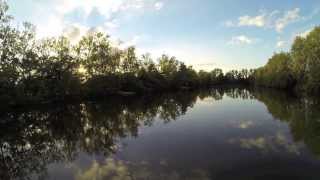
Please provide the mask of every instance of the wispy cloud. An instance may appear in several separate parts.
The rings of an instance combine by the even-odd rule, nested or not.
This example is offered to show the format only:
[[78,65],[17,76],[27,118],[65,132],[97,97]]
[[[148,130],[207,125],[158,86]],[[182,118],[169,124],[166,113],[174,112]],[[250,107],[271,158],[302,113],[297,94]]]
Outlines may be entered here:
[[100,13],[108,17],[112,14],[121,11],[125,11],[135,9],[140,9],[145,6],[146,1],[144,0],[110,0],[106,1],[98,0],[89,0],[91,1],[83,0],[67,0],[69,1],[61,0],[53,0],[54,7],[59,13],[64,14],[72,11],[76,9],[82,9],[88,16],[93,9],[97,9]]
[[[40,10],[46,7],[51,7],[49,11],[45,13],[41,19],[35,19],[33,23],[37,25],[38,36],[39,38],[55,36],[61,35],[61,34],[71,30],[75,30],[74,27],[85,26],[88,28],[93,25],[89,25],[91,20],[90,17],[93,13],[100,18],[95,17],[93,21],[99,21],[96,19],[101,19],[99,23],[94,23],[94,26],[102,28],[105,32],[109,32],[120,27],[121,25],[120,21],[121,15],[125,13],[126,17],[131,14],[137,13],[136,14],[145,12],[145,10],[156,11],[161,9],[164,7],[164,3],[160,1],[156,0],[87,0],[53,0],[51,1],[38,3],[37,5],[38,9],[35,9],[35,11]],[[80,12],[81,14],[81,20],[78,19],[75,21],[67,17],[74,16]]]
[[72,43],[75,43],[79,41],[82,36],[88,32],[88,28],[85,27],[78,24],[74,24],[69,26],[63,30],[63,35],[69,39]]
[[308,29],[295,35],[295,37],[299,36],[305,38],[308,36],[313,29]]
[[154,8],[157,10],[161,10],[163,8],[164,4],[163,2],[157,2],[154,4]]
[[233,21],[229,20],[225,21],[223,24],[225,25],[223,26],[229,27],[233,27],[237,26]]
[[75,24],[77,23],[70,25],[63,29],[61,34],[69,39],[71,43],[77,43],[83,36],[92,34],[98,32],[104,32],[105,30],[104,28],[100,27],[90,27],[84,26],[80,24]]
[[228,44],[233,45],[247,45],[255,43],[256,40],[245,35],[238,35],[240,36],[235,36],[231,38],[231,39],[228,43]]
[[263,28],[270,27],[275,18],[275,16],[280,12],[278,11],[267,12],[264,10],[260,10],[258,15],[252,16],[247,15],[241,16],[239,17],[237,21],[233,21],[229,20],[225,22],[225,25],[228,27],[234,27],[249,26]]
[[262,27],[266,26],[266,16],[264,15],[261,15],[252,17],[248,16],[244,16],[240,17],[239,18],[238,26],[251,26]]
[[110,20],[106,22],[105,22],[104,26],[108,29],[115,29],[119,27],[119,24],[117,20],[116,19],[112,19]]
[[280,17],[280,18],[276,20],[275,24],[275,28],[277,32],[282,32],[283,29],[288,25],[297,21],[301,18],[300,13],[300,9],[298,8],[296,8],[292,10],[286,12],[283,17]]
[[287,45],[286,41],[280,40],[278,40],[276,46],[277,48],[281,48],[285,47],[286,43]]
[[283,29],[287,27],[288,25],[298,21],[303,18],[300,14],[300,8],[296,8],[294,9],[283,12],[276,10],[269,12],[264,11],[266,10],[260,10],[259,14],[255,16],[243,15],[245,16],[240,16],[237,21],[231,21],[229,20],[225,22],[225,26],[230,27],[239,27],[243,26],[263,28],[270,28],[274,29],[279,33],[283,31]]
[[57,36],[61,35],[61,34],[66,26],[64,21],[62,17],[53,15],[50,15],[46,17],[46,22],[42,22],[41,24],[37,24],[37,34],[38,38],[42,38],[47,37]]
[[144,36],[142,35],[136,35],[134,36],[130,39],[129,40],[124,42],[123,40],[119,45],[119,48],[122,49],[128,48],[128,47],[132,46],[136,46],[138,42],[139,44],[140,40],[141,42]]

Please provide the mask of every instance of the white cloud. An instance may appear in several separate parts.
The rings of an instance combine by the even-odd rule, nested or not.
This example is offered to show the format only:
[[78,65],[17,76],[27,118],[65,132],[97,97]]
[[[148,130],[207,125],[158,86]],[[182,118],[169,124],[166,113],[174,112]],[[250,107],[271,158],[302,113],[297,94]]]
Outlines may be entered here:
[[[37,8],[32,9],[32,14],[42,14],[41,18],[35,17],[30,20],[29,21],[37,26],[37,37],[40,38],[58,36],[66,33],[72,37],[74,37],[77,30],[77,28],[72,27],[76,24],[77,27],[82,26],[86,26],[87,29],[90,28],[87,24],[88,18],[93,11],[98,11],[98,13],[105,22],[101,22],[96,26],[100,26],[104,32],[112,33],[116,29],[121,25],[122,18],[126,18],[130,16],[135,13],[143,13],[145,9],[154,10],[159,10],[163,7],[164,3],[156,0],[149,1],[151,0],[57,0],[45,1],[40,3],[33,1],[29,3],[33,3]],[[79,12],[83,13],[81,15],[81,20],[71,20],[67,17],[73,16],[75,12]],[[44,14],[43,9],[48,9]],[[125,11],[125,17],[123,14]]]
[[71,42],[71,43],[75,43],[79,42],[79,41],[83,36],[92,34],[98,32],[105,32],[105,30],[104,28],[99,26],[95,27],[88,27],[78,24],[72,24],[63,29],[62,34],[64,36],[68,38]]
[[163,2],[157,2],[154,4],[154,8],[157,10],[159,10],[163,8],[164,4]]
[[36,29],[37,33],[37,38],[41,38],[58,36],[62,34],[65,25],[63,20],[61,17],[52,15],[48,17],[47,17],[45,22],[40,22],[42,23],[38,25]]
[[112,20],[105,22],[104,26],[108,29],[117,29],[119,26],[119,24],[117,20],[116,19],[112,19]]
[[244,35],[242,35],[233,37],[232,38],[228,43],[228,44],[233,45],[248,45],[254,43],[254,40]]
[[91,28],[87,27],[86,35],[92,35],[98,32],[105,32],[106,31],[104,27],[98,26],[94,27],[89,27]]
[[133,8],[140,8],[144,2],[145,1],[135,0],[89,0],[91,1],[85,0],[67,0],[69,1],[63,0],[54,0],[55,9],[56,9],[58,13],[63,14],[67,14],[65,13],[71,12],[76,9],[80,9],[84,10],[85,14],[89,15],[92,10],[96,8],[99,12],[100,13],[109,18],[112,13],[116,13],[120,11],[124,11]]
[[132,37],[133,38],[129,40],[124,42],[120,42],[119,47],[121,49],[123,49],[128,48],[128,47],[137,45],[137,43],[138,43],[142,40],[142,36],[138,35],[136,35]]
[[299,36],[305,38],[308,36],[313,29],[309,29],[305,31],[297,34],[296,36]]
[[[33,23],[37,26],[37,31],[38,38],[50,37],[54,36],[65,35],[72,37],[72,41],[79,38],[78,36],[82,36],[83,31],[87,31],[90,27],[84,27],[84,23],[80,21],[76,23],[67,21],[65,17],[68,14],[73,13],[73,11],[77,9],[81,9],[84,13],[86,19],[94,9],[98,10],[101,15],[105,17],[108,21],[100,25],[107,29],[112,29],[116,28],[118,24],[115,19],[110,19],[111,15],[119,11],[120,7],[124,5],[124,0],[115,1],[115,0],[106,1],[100,0],[92,0],[88,1],[84,0],[67,0],[69,1],[61,0],[53,0],[48,3],[43,3],[38,5],[43,7],[50,6],[52,10],[44,14],[41,20],[35,19]],[[75,35],[80,33],[82,35]]]
[[84,10],[85,14],[88,16],[93,9],[97,9],[99,13],[104,15],[106,17],[110,17],[111,15],[122,11],[137,10],[144,8],[149,8],[153,7],[157,10],[161,9],[165,3],[161,2],[156,2],[154,5],[154,1],[142,0],[66,0],[53,0],[57,6],[53,7],[61,14],[65,14],[69,12],[71,12],[76,9],[80,9]]
[[238,25],[241,26],[251,26],[264,27],[266,24],[266,16],[264,15],[260,15],[259,16],[251,17],[249,16],[245,16],[239,17],[239,21]]
[[78,25],[72,25],[68,27],[63,30],[63,35],[69,39],[73,44],[74,41],[74,43],[79,41],[82,35],[83,36],[87,30],[83,27]]
[[275,24],[275,28],[277,32],[282,32],[282,31],[285,27],[291,23],[295,22],[301,18],[299,14],[300,13],[300,9],[299,8],[295,8],[295,9],[287,11],[284,15],[284,16],[276,20]]
[[229,20],[224,23],[226,27],[233,27],[250,26],[262,28],[271,27],[272,25],[272,21],[274,21],[275,16],[280,12],[278,11],[267,12],[264,10],[260,10],[260,12],[258,15],[254,16],[244,15],[245,16],[240,16],[236,22],[231,21]]
[[286,45],[286,41],[279,40],[276,45],[277,48],[282,48]]
[[233,21],[229,20],[225,22],[224,21],[224,25],[227,27],[235,27],[236,26]]
[[300,8],[296,8],[282,13],[281,14],[279,10],[275,10],[271,12],[267,12],[263,10],[260,10],[260,12],[258,15],[254,16],[245,15],[238,18],[237,22],[229,21],[231,20],[224,22],[225,26],[229,27],[233,27],[250,26],[261,28],[270,28],[275,29],[278,33],[282,32],[284,28],[285,28],[290,24],[295,22],[301,19],[303,19],[300,15]]

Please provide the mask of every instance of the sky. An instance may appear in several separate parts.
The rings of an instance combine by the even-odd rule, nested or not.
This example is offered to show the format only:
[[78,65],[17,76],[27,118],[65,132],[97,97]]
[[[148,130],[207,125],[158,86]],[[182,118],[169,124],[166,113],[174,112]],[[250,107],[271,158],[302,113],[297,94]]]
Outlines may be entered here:
[[89,31],[96,30],[104,32],[110,35],[113,42],[121,42],[120,46],[124,48],[132,45],[136,46],[138,54],[149,52],[155,57],[165,54],[175,56],[181,61],[198,69],[210,70],[214,68],[221,68],[225,70],[247,68],[256,68],[264,65],[275,52],[288,51],[296,36],[305,36],[316,26],[320,24],[320,0],[270,0],[266,1],[258,0],[7,0],[10,8],[9,13],[15,17],[15,23],[18,24],[26,21],[36,25],[38,38],[49,37],[63,35],[68,36],[72,41],[76,42]]

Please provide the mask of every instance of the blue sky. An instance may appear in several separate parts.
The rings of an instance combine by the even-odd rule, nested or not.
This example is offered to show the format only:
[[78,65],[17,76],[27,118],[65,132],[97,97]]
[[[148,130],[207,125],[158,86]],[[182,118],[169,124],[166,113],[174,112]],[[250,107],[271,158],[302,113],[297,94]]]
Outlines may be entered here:
[[126,47],[130,45],[135,45],[139,54],[149,52],[156,57],[164,53],[174,56],[198,69],[212,69],[217,67],[226,70],[244,68],[254,68],[264,65],[274,52],[287,51],[296,36],[304,36],[314,27],[320,24],[320,0],[270,0],[266,1],[258,0],[129,0],[8,0],[10,8],[10,13],[14,16],[17,23],[27,21],[35,24],[40,38],[50,36],[66,35],[76,42],[81,36],[94,29],[108,33],[115,43],[121,41],[121,47]]

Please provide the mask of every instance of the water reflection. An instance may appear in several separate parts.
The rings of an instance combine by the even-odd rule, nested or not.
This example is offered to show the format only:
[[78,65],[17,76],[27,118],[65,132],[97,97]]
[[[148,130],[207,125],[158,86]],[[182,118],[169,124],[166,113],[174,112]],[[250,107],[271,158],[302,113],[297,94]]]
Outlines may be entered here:
[[291,133],[293,137],[295,142],[304,142],[315,155],[320,155],[320,100],[314,97],[302,98],[295,98],[287,94],[275,91],[267,90],[269,91],[264,91],[260,89],[255,91],[254,92],[256,98],[265,104],[268,110],[272,116],[276,119],[286,123],[290,126]]
[[[178,172],[170,169],[167,171],[160,172],[155,174],[152,168],[146,163],[134,163],[126,162],[109,158],[105,160],[102,164],[95,161],[91,164],[89,168],[83,171],[78,169],[75,180],[83,180],[102,179],[106,179],[129,180],[137,180],[135,179],[144,180],[150,180],[148,179],[157,180],[186,180],[184,179],[193,180],[206,180],[210,179],[208,176],[207,172],[200,169],[196,169],[189,173],[188,177],[183,176]],[[167,164],[162,161],[161,166],[166,169]]]
[[261,150],[262,153],[273,152],[287,151],[289,153],[294,153],[298,155],[300,154],[299,148],[300,148],[298,145],[293,142],[290,141],[280,132],[273,136],[264,136],[252,138],[240,138],[230,139],[229,142],[232,143],[236,143],[240,144],[240,146],[246,149],[251,149],[255,148],[256,149]]
[[170,122],[186,112],[188,107],[192,107],[195,102],[197,97],[197,93],[192,93],[187,96],[183,94],[165,95],[163,97],[139,99],[124,99],[110,100],[104,103],[90,103],[62,105],[14,112],[1,112],[0,130],[1,158],[0,168],[1,172],[0,176],[6,179],[21,178],[25,178],[32,174],[40,174],[40,176],[44,176],[46,166],[51,163],[63,161],[73,161],[80,152],[85,152],[90,154],[101,153],[106,156],[116,151],[117,147],[116,141],[121,138],[129,136],[137,137],[138,133],[138,129],[141,124],[151,126],[157,114],[166,122]]
[[[215,145],[215,150],[239,147],[245,150],[257,150],[264,153],[273,152],[285,152],[300,155],[304,143],[314,155],[320,155],[320,104],[316,99],[296,98],[283,93],[268,90],[251,90],[243,88],[219,88],[217,89],[161,95],[154,97],[111,99],[100,102],[87,102],[75,104],[62,104],[46,107],[41,107],[12,111],[3,111],[0,115],[0,176],[4,179],[46,179],[50,177],[48,170],[52,164],[70,164],[69,171],[73,172],[74,179],[181,179],[211,179],[215,177],[224,177],[219,175],[218,169],[213,169],[209,171],[193,166],[187,170],[182,168],[175,169],[171,164],[175,159],[162,159],[158,157],[158,164],[156,168],[151,162],[142,160],[138,162],[117,159],[114,154],[121,151],[123,144],[118,142],[129,137],[139,139],[140,127],[152,127],[157,119],[165,124],[174,121],[183,116],[198,103],[210,97],[215,101],[223,102],[226,97],[239,101],[256,99],[265,104],[270,114],[275,118],[269,121],[281,121],[289,125],[293,140],[288,139],[281,131],[274,133],[256,136],[248,135],[234,135],[220,139],[226,140],[222,146]],[[238,125],[229,128],[228,132],[235,132],[234,127],[246,132],[252,129],[264,128],[256,125],[259,121],[255,120],[238,120]],[[94,159],[90,160],[85,167],[80,167],[75,161],[84,153],[88,156],[104,157],[98,161]],[[190,147],[202,142],[190,140]],[[215,162],[219,165],[218,157]],[[206,163],[210,165],[209,158]],[[190,131],[190,136],[194,135]]]

